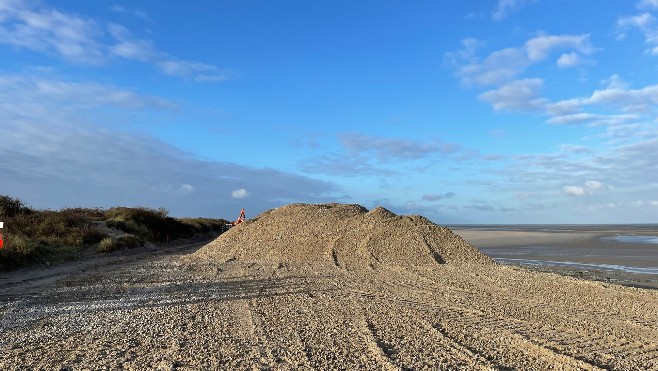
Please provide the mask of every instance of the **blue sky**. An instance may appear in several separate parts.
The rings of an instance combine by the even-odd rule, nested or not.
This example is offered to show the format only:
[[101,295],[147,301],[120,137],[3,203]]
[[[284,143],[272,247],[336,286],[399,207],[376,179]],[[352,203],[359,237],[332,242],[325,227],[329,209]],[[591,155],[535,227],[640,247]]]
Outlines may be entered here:
[[174,216],[236,217],[243,206],[249,216],[291,202],[338,202],[387,207],[397,213],[424,215],[438,223],[643,223],[658,222],[658,0],[349,1],[73,1],[0,0],[0,194],[9,194],[39,208],[128,205],[168,208]]

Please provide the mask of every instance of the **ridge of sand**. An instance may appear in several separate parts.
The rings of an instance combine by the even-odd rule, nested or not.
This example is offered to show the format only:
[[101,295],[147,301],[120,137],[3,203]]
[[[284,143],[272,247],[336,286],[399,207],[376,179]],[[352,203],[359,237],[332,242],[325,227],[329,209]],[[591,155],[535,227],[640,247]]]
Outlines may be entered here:
[[219,261],[241,261],[302,264],[327,267],[333,266],[349,270],[376,269],[383,266],[397,266],[401,267],[435,265],[450,262],[466,262],[491,263],[490,259],[477,249],[445,227],[438,226],[422,216],[399,216],[380,206],[369,211],[358,204],[328,204],[292,204],[266,211],[255,218],[231,229],[198,251],[195,255],[200,258],[209,258]]

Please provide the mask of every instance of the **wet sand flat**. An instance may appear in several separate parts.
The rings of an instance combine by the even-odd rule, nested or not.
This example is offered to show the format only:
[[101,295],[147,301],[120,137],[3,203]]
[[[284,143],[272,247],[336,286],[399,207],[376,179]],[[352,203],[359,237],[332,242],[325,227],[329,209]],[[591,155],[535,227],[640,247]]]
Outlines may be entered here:
[[610,276],[622,283],[641,284],[647,287],[658,288],[658,236],[658,226],[642,225],[644,226],[623,225],[619,226],[532,226],[465,227],[452,229],[459,235],[491,257],[502,263],[541,266],[545,270],[552,270],[562,273],[572,270],[597,272],[598,276]]

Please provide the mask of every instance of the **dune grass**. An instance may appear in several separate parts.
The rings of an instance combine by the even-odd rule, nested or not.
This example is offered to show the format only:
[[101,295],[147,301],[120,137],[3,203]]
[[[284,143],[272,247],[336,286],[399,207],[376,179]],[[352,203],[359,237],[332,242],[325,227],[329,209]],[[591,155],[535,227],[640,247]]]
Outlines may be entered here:
[[[68,208],[56,211],[50,210],[36,210],[27,206],[19,199],[8,196],[0,196],[0,220],[4,222],[3,234],[4,246],[0,251],[0,270],[9,270],[32,264],[42,264],[72,259],[76,258],[84,247],[94,247],[101,253],[142,246],[146,241],[154,243],[192,237],[196,235],[211,232],[222,232],[228,222],[223,219],[197,218],[175,218],[168,216],[168,211],[164,209],[153,209],[142,207],[114,207],[109,209],[93,208]],[[119,231],[112,236],[107,233],[107,227]]]

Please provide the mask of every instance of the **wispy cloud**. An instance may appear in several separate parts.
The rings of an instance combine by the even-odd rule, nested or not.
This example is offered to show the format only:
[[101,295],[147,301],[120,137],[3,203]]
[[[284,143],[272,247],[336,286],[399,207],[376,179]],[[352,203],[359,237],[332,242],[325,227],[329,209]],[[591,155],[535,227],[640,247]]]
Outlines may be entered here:
[[398,174],[400,170],[396,165],[426,160],[436,157],[446,157],[457,155],[460,151],[459,145],[438,141],[420,141],[408,139],[375,136],[352,132],[337,134],[339,148],[336,152],[313,158],[306,159],[300,163],[301,170],[306,172],[328,174],[343,176],[378,175],[389,175]]
[[[221,81],[231,77],[230,73],[216,66],[198,62],[182,60],[158,49],[151,39],[138,37],[125,26],[115,23],[98,22],[90,18],[53,9],[34,1],[0,0],[0,43],[7,44],[17,48],[22,48],[54,56],[76,64],[101,65],[110,63],[113,58],[120,58],[154,65],[167,75],[197,81]],[[116,5],[111,8],[116,12],[126,12],[125,8]]]
[[[583,97],[570,98],[547,105],[547,112],[553,116],[548,122],[554,123],[595,122],[607,121],[614,123],[624,122],[635,119],[640,119],[648,114],[655,113],[658,105],[658,85],[649,85],[636,89],[631,88],[620,79],[618,75],[613,75],[610,79],[609,85],[603,89],[593,91],[591,95]],[[604,115],[591,113],[583,113],[583,109],[596,108],[620,112],[615,114],[608,114]]]
[[434,193],[430,194],[426,194],[422,196],[422,200],[427,201],[439,201],[441,200],[453,198],[456,194],[452,192],[448,192],[444,193],[440,193],[438,194]]
[[38,6],[34,1],[2,0],[0,4],[0,43],[6,44],[19,48],[23,48],[38,52],[59,56],[71,62],[86,64],[102,64],[106,61],[104,47],[98,40],[103,34],[101,25],[88,18]]
[[144,21],[152,22],[153,20],[149,15],[144,12],[140,10],[134,9],[129,9],[123,6],[118,4],[113,4],[110,8],[112,11],[117,13],[124,14],[128,14],[133,16]]
[[496,208],[491,205],[488,204],[483,202],[484,203],[474,204],[463,206],[463,208],[475,210],[481,212],[492,212],[496,211]]
[[473,39],[466,39],[470,42],[463,41],[465,49],[446,54],[446,60],[453,64],[456,70],[456,74],[464,85],[468,86],[479,85],[497,85],[514,79],[524,71],[530,64],[523,50],[518,48],[507,48],[495,51],[491,53],[481,61],[474,53],[474,44]]
[[6,122],[30,122],[47,124],[70,121],[73,117],[77,120],[87,117],[89,113],[108,108],[119,111],[124,110],[152,110],[164,112],[173,112],[178,111],[179,107],[177,103],[160,97],[140,94],[134,91],[91,81],[64,81],[56,78],[31,74],[0,74],[0,118]]
[[302,160],[299,165],[300,170],[306,173],[317,174],[325,174],[346,177],[369,176],[388,176],[397,174],[397,171],[384,168],[371,158],[363,155],[340,152],[336,153],[328,154],[317,157],[309,158]]
[[158,66],[163,73],[170,76],[180,77],[186,79],[203,82],[204,81],[221,81],[229,79],[233,75],[230,71],[224,70],[212,65],[197,62],[174,60],[165,60],[157,63]]
[[[643,13],[630,16],[625,16],[621,17],[617,20],[616,27],[617,39],[622,40],[626,39],[630,30],[636,29],[640,31],[644,37],[645,44],[647,45],[646,54],[658,55],[658,20],[655,16],[648,12],[643,12]],[[650,1],[642,1],[637,5],[641,8],[658,8],[655,0]]]
[[549,122],[547,123],[560,125],[571,124],[582,124],[584,123],[597,126],[602,125],[612,126],[620,124],[638,120],[640,116],[632,114],[626,114],[610,115],[598,114],[581,112],[579,113],[565,114],[552,117],[546,121]]
[[147,62],[159,59],[164,57],[163,53],[159,52],[155,47],[151,41],[137,38],[124,26],[114,23],[109,23],[107,26],[108,31],[115,41],[115,44],[109,46],[109,50],[112,55],[127,59],[136,60],[142,62]]
[[491,16],[494,21],[500,21],[504,19],[524,6],[528,1],[526,0],[498,0],[497,4],[493,11]]
[[454,151],[454,147],[446,144],[425,143],[406,139],[377,137],[366,135],[359,133],[344,133],[339,135],[338,138],[343,148],[352,153],[372,155],[380,162],[386,162],[394,160],[416,160],[437,152],[448,153]]
[[645,8],[652,9],[658,9],[658,0],[642,0],[638,3],[638,7],[642,9],[647,9]]

